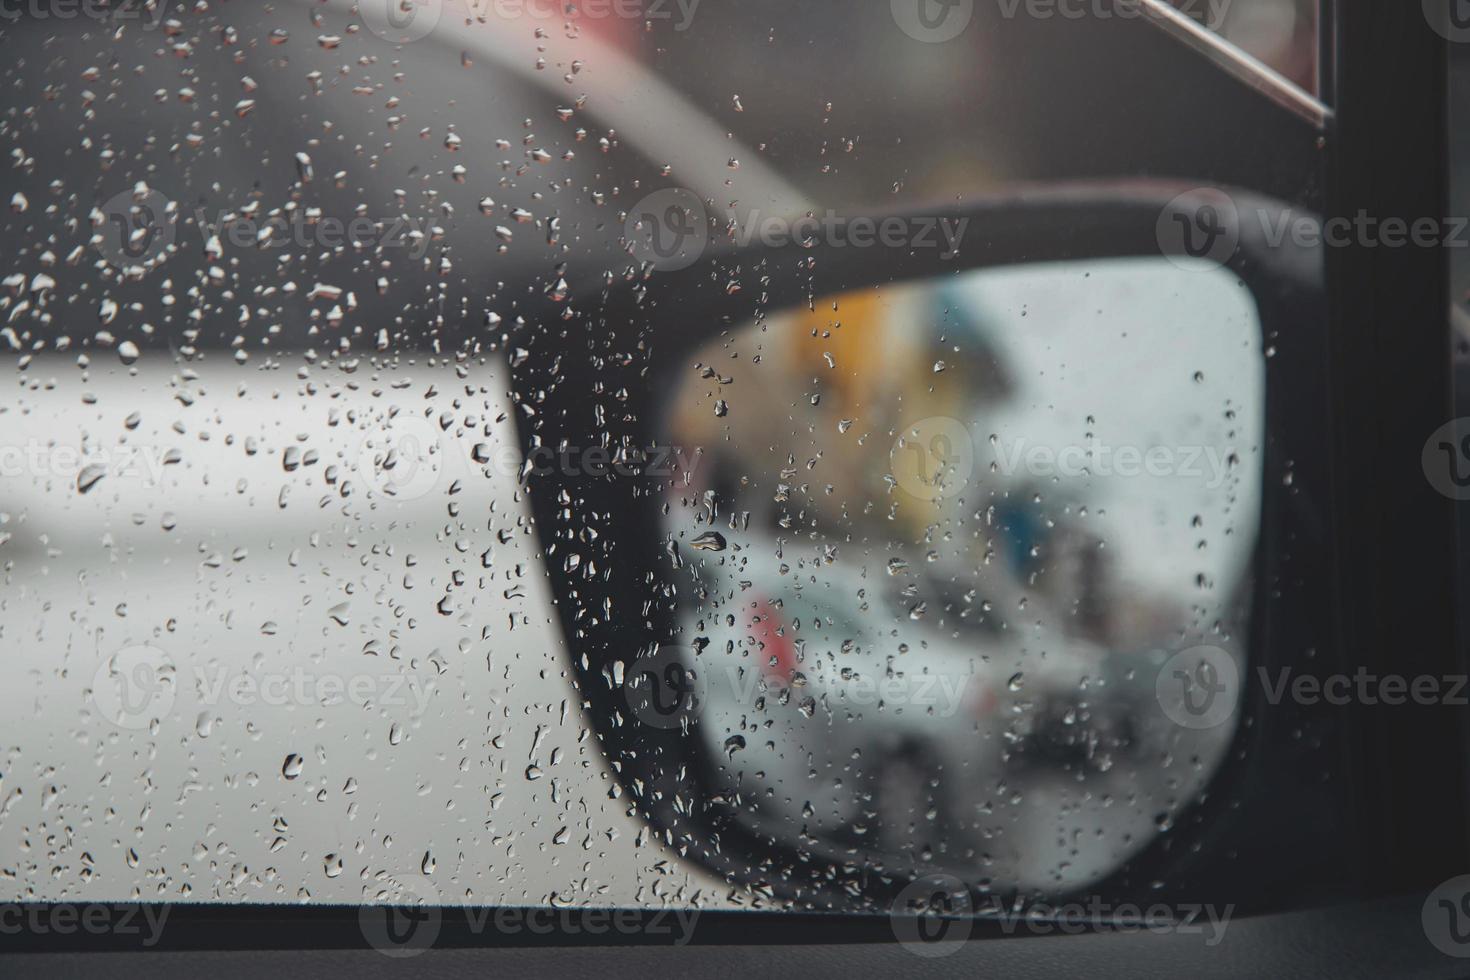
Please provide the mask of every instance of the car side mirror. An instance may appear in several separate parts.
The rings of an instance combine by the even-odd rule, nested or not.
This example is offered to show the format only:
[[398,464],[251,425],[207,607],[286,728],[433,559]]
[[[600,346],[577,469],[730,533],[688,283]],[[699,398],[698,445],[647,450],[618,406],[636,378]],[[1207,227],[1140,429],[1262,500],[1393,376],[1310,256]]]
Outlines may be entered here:
[[1218,835],[1230,812],[1204,820],[1215,779],[1248,788],[1264,728],[1246,671],[1275,664],[1305,624],[1270,617],[1270,591],[1291,560],[1265,542],[1322,537],[1293,498],[1326,483],[1303,450],[1322,428],[1325,384],[1312,353],[1324,342],[1320,249],[1276,234],[1286,207],[1243,194],[1137,183],[1028,190],[939,213],[899,215],[893,228],[948,227],[926,248],[912,235],[883,242],[878,218],[866,247],[809,221],[785,240],[688,255],[659,245],[659,221],[683,229],[696,207],[645,216],[654,225],[624,267],[585,287],[553,290],[509,342],[527,487],[582,703],[624,793],[662,841],[728,878],[815,908],[888,908],[913,885],[936,877],[994,896],[1048,897],[1101,887],[1136,895],[1190,854],[1171,827]]

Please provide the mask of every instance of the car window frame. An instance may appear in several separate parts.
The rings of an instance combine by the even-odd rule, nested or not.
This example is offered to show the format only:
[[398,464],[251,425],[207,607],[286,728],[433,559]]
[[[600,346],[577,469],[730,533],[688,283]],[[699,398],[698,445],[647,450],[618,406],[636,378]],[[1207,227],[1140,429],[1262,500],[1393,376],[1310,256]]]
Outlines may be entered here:
[[[1443,249],[1378,247],[1358,240],[1327,250],[1332,445],[1327,447],[1334,483],[1331,509],[1336,620],[1334,640],[1346,661],[1371,674],[1450,677],[1465,674],[1466,662],[1456,634],[1456,506],[1432,488],[1420,462],[1421,448],[1434,430],[1453,417],[1447,255]],[[1340,4],[1333,21],[1332,88],[1337,116],[1324,136],[1327,170],[1327,218],[1348,222],[1363,213],[1381,218],[1438,218],[1448,215],[1446,42],[1433,30],[1419,4]],[[1382,895],[1435,885],[1470,866],[1470,826],[1467,822],[1467,713],[1452,706],[1414,707],[1354,703],[1349,709],[1353,748],[1348,767],[1354,782],[1365,887]]]

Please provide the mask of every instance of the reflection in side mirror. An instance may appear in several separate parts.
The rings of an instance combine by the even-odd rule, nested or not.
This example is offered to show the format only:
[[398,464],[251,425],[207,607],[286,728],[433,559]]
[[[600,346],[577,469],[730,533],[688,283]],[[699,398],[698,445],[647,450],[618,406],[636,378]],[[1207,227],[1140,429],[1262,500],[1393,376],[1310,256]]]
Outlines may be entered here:
[[1253,554],[1260,519],[1266,358],[1254,298],[1232,273],[1180,268],[1163,259],[1138,258],[1007,267],[835,296],[728,331],[698,351],[664,412],[664,438],[696,462],[669,495],[665,531],[689,559],[680,573],[682,655],[700,682],[701,708],[693,731],[730,815],[757,832],[840,862],[858,860],[899,872],[940,869],[1002,889],[1055,893],[1096,882],[1146,846],[1203,790],[1235,733],[1240,688],[1219,678],[1243,676]]

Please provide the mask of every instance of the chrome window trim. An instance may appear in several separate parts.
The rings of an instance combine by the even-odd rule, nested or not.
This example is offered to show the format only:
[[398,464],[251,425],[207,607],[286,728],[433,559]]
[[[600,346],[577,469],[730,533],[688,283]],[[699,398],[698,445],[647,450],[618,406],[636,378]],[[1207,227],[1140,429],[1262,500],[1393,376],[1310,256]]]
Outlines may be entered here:
[[1275,70],[1208,28],[1203,26],[1162,0],[1118,0],[1122,4],[1138,3],[1147,15],[1144,19],[1175,37],[1239,80],[1259,91],[1280,106],[1294,113],[1320,129],[1324,129],[1333,117],[1333,110],[1323,102]]

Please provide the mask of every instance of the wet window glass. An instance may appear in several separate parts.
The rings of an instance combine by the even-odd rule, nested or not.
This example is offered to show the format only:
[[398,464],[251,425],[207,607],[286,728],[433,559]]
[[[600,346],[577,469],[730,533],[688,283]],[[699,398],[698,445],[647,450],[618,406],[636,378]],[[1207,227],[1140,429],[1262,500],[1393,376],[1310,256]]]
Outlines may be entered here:
[[[1160,5],[673,0],[358,0],[98,5],[43,1],[0,10],[0,246],[0,879],[13,900],[863,911],[907,909],[928,875],[1013,907],[1088,890],[1114,900],[1198,885],[1191,861],[1235,861],[1209,834],[1288,784],[1302,793],[1296,825],[1330,836],[1332,731],[1301,719],[1264,729],[1240,679],[1262,663],[1265,614],[1301,603],[1299,569],[1324,492],[1299,451],[1321,432],[1281,421],[1321,308],[1320,256],[1274,232],[1321,193],[1315,3],[1268,0],[1173,6],[1275,71],[1251,82],[1180,34]],[[1265,782],[1247,741],[1291,740],[1294,774]],[[1271,649],[1314,647],[1306,630]]]

